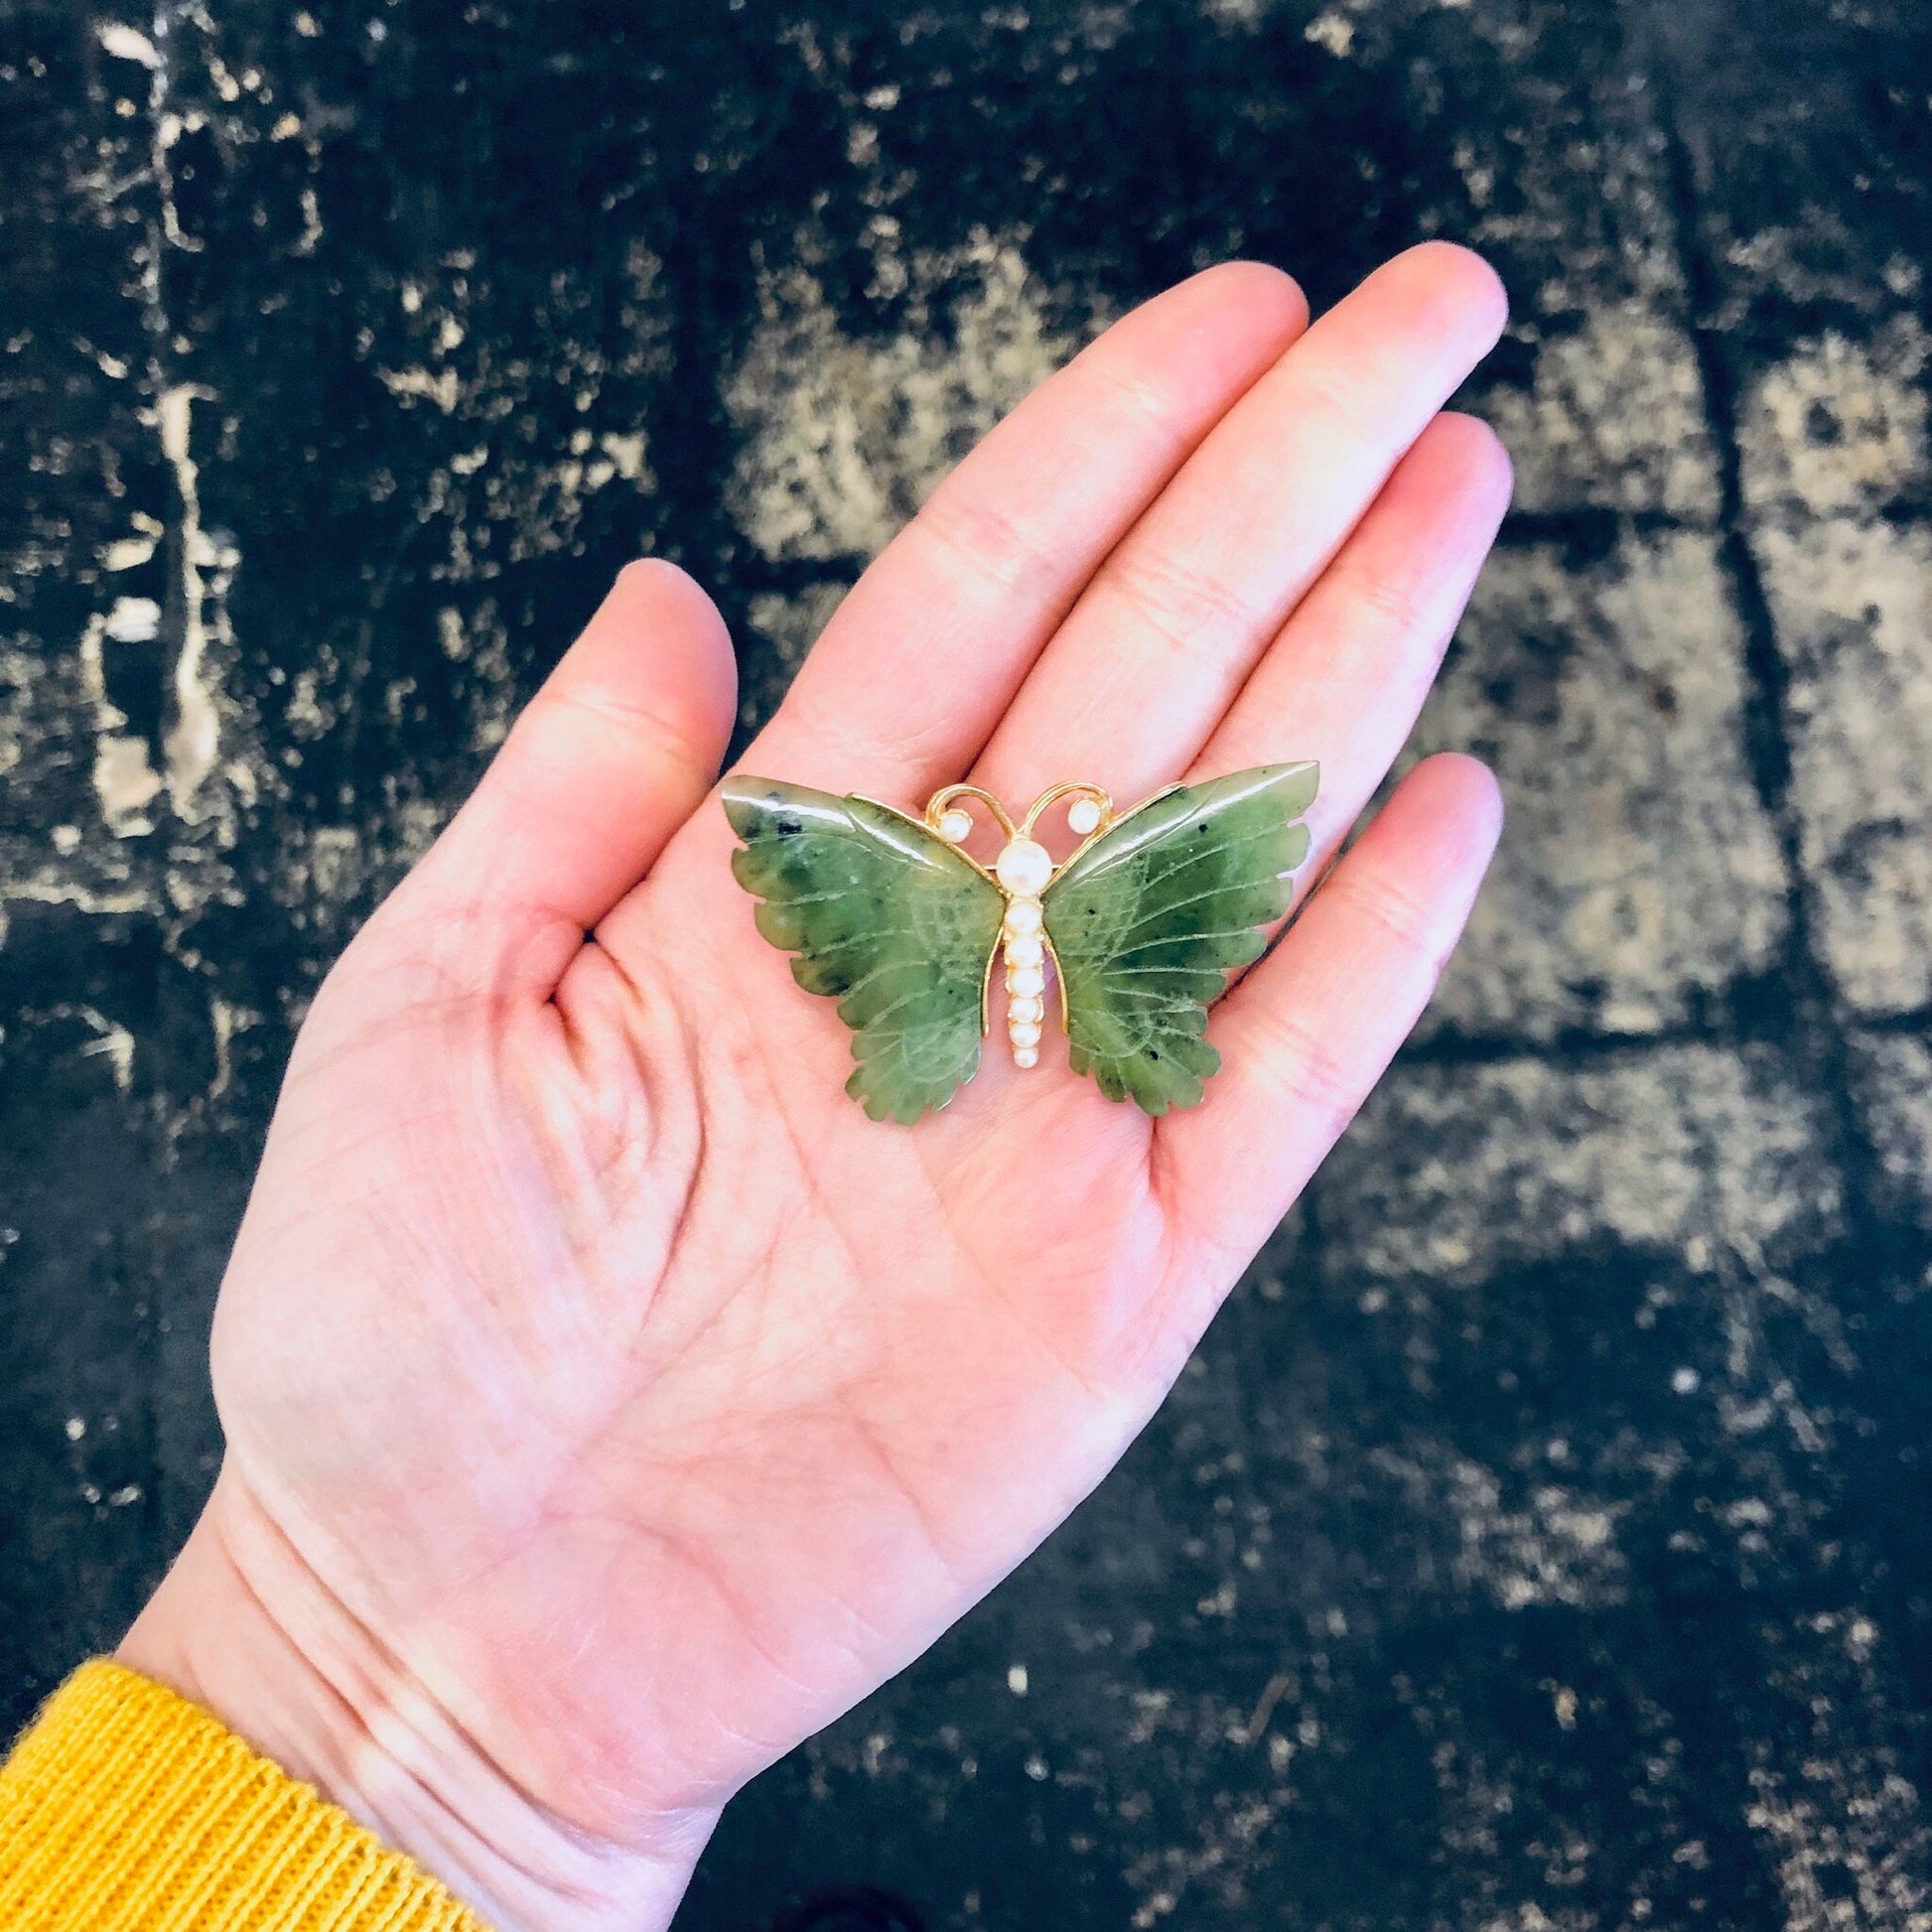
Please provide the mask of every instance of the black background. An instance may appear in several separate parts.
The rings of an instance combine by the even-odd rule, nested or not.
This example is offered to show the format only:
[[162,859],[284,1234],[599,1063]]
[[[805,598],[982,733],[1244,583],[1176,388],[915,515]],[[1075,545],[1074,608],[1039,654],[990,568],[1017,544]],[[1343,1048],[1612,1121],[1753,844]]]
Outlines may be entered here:
[[757,1784],[726,1816],[679,1925],[746,1928],[814,1884],[866,1878],[954,1927],[1910,1927],[1932,1911],[1926,1785],[1932,1572],[1922,1499],[1932,992],[1932,572],[1923,256],[1932,228],[1932,26],[1911,2],[1054,0],[1021,6],[205,1],[134,15],[0,4],[0,1722],[18,1724],[75,1660],[114,1641],[192,1522],[218,1453],[203,1364],[207,1314],[293,1030],[321,972],[452,806],[620,564],[642,549],[678,558],[716,591],[741,644],[749,727],[767,712],[823,615],[943,463],[1103,320],[1198,265],[1239,252],[1288,266],[1321,307],[1388,252],[1429,233],[1481,245],[1512,288],[1512,334],[1470,393],[1518,457],[1520,501],[1420,738],[1494,759],[1514,817],[1477,928],[1415,1047],[1233,1301],[1148,1437],[1068,1528],[915,1668]]

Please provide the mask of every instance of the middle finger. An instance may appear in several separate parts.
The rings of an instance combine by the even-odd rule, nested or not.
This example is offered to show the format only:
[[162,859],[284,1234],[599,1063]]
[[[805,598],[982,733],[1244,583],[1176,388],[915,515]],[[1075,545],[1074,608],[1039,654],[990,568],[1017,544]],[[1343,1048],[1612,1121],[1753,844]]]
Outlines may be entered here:
[[1180,774],[1212,732],[1266,646],[1354,527],[1399,460],[1497,338],[1507,310],[1499,281],[1482,259],[1458,247],[1431,242],[1394,258],[1326,314],[1219,425],[1104,564],[1034,668],[984,753],[974,780],[1019,803],[1062,778],[1100,782],[1127,804]]

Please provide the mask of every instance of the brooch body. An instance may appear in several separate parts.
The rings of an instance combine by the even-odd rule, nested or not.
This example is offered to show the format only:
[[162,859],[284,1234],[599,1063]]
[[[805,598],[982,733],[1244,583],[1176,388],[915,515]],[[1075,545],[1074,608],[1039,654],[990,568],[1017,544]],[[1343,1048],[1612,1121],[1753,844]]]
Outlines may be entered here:
[[[1104,1093],[1155,1115],[1198,1102],[1220,1058],[1204,1037],[1208,1008],[1225,990],[1230,972],[1257,960],[1292,899],[1292,874],[1308,856],[1311,835],[1300,820],[1317,793],[1314,763],[1268,765],[1159,792],[1122,814],[1100,786],[1065,782],[1040,793],[1018,825],[990,792],[965,783],[940,788],[918,817],[860,794],[836,795],[772,780],[736,775],[723,786],[724,808],[743,846],[733,856],[734,877],[756,898],[759,933],[791,956],[792,975],[805,990],[837,999],[858,1061],[847,1088],[874,1118],[910,1122],[943,1105],[978,1069],[1000,971],[1007,1041],[1017,1067],[1038,1065],[1052,983],[1074,1072],[1091,1075]],[[1061,804],[1074,849],[1057,863],[1035,834],[1043,817]],[[965,849],[980,827],[975,806],[989,817],[1002,843],[986,864]]]

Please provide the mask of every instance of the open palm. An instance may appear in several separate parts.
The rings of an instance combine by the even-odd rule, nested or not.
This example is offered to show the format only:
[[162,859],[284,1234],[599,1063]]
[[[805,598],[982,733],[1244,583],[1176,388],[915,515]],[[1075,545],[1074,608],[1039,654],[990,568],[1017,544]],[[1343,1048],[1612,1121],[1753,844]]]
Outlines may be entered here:
[[[214,1376],[229,1454],[207,1519],[128,1652],[191,1688],[447,1876],[504,1927],[663,1924],[718,1808],[747,1779],[906,1663],[1033,1547],[1107,1470],[1164,1394],[1207,1320],[1409,1031],[1466,914],[1499,823],[1492,781],[1467,759],[1433,759],[1410,776],[1280,944],[1216,1009],[1210,1032],[1226,1062],[1201,1107],[1153,1122],[1071,1075],[1052,1033],[1035,1072],[996,1053],[947,1110],[910,1128],[873,1123],[843,1093],[850,1043],[830,1005],[798,992],[730,875],[731,830],[711,790],[734,713],[729,641],[704,595],[668,565],[634,565],[524,716],[469,805],[334,970],[303,1030],[217,1313]],[[1060,778],[1093,779],[1127,803],[1172,780],[1295,758],[1320,760],[1311,881],[1369,798],[1404,740],[1503,509],[1508,463],[1480,425],[1438,411],[1501,328],[1501,293],[1475,257],[1431,245],[1391,263],[1311,329],[1287,277],[1245,264],[1209,271],[1128,317],[1024,404],[943,485],[848,598],[745,763],[760,773],[917,808],[936,785],[967,777],[1018,804]],[[211,1642],[220,1577],[287,1647],[317,1703],[350,1712],[348,1727],[277,1714],[246,1641]]]

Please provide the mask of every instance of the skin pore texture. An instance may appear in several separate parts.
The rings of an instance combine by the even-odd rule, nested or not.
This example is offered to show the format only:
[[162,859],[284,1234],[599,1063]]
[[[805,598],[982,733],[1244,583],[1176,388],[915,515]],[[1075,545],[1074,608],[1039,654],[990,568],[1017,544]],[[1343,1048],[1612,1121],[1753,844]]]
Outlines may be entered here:
[[524,714],[469,803],[331,972],[302,1031],[216,1311],[212,1368],[227,1456],[205,1516],[120,1655],[183,1691],[432,1869],[503,1932],[666,1925],[719,1809],[749,1779],[906,1664],[1039,1542],[1113,1464],[1415,1022],[1465,919],[1501,823],[1488,772],[1456,756],[1421,763],[1323,878],[1407,736],[1506,505],[1509,465],[1490,431],[1443,407],[1503,327],[1502,290],[1475,256],[1432,243],[1393,260],[1311,327],[1293,281],[1258,264],[1213,268],[1129,315],[1025,402],[944,483],[848,596],[742,768],[913,809],[954,779],[1020,799],[1075,774],[1131,801],[1170,783],[1302,758],[1321,766],[1295,924],[1214,1010],[1208,1035],[1224,1060],[1203,1105],[1154,1121],[1072,1074],[1052,1033],[1029,1072],[995,1052],[948,1108],[909,1127],[871,1121],[845,1094],[851,1039],[826,1003],[801,995],[730,874],[734,836],[713,793],[736,703],[730,641],[702,591],[667,564],[632,565]]

